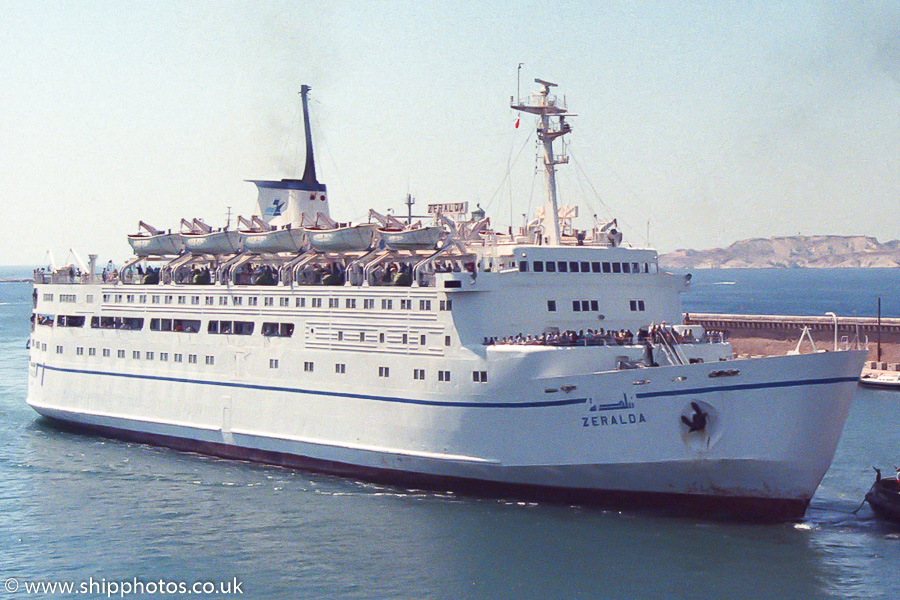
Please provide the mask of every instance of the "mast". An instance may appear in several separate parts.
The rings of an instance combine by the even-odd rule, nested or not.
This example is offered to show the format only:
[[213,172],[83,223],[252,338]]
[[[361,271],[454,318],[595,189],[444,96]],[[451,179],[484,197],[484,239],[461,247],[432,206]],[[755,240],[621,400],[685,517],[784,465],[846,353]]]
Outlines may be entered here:
[[311,88],[310,86],[303,84],[301,88],[302,107],[305,127],[306,155],[306,162],[302,181],[305,183],[317,184],[314,157],[308,106],[308,94]]
[[571,131],[571,125],[565,121],[566,117],[575,115],[567,113],[565,102],[550,94],[550,88],[558,85],[541,79],[534,80],[543,87],[541,91],[525,99],[517,99],[518,104],[511,104],[511,108],[518,111],[539,115],[540,121],[537,127],[537,135],[543,146],[544,154],[544,162],[549,208],[544,218],[544,227],[550,245],[560,245],[561,241],[555,172],[555,165],[567,163],[568,158],[563,151],[558,157],[554,154],[553,143],[557,138],[563,136]]

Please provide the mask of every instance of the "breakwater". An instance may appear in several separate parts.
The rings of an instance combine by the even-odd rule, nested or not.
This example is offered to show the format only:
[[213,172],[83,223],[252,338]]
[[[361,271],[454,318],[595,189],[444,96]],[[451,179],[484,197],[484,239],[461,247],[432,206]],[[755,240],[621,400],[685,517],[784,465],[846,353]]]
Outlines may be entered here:
[[[869,348],[869,360],[877,360],[877,348],[879,337],[881,342],[881,362],[900,362],[900,318],[881,318],[865,317],[831,316],[757,315],[702,313],[685,313],[685,322],[703,325],[709,331],[722,331],[731,342],[736,355],[779,355],[795,348],[805,328],[807,328],[817,349],[833,349],[836,339],[838,348],[852,347]],[[805,339],[800,349],[810,350],[810,342]]]

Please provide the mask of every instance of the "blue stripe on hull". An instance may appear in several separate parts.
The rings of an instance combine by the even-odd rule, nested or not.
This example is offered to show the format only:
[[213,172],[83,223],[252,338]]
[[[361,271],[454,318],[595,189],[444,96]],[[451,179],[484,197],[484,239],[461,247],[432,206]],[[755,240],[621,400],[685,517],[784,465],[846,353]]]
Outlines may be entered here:
[[[542,401],[518,402],[471,402],[430,400],[315,390],[257,384],[215,381],[126,373],[119,373],[49,366],[38,364],[39,367],[52,371],[112,377],[234,388],[336,397],[419,405],[464,408],[536,408],[566,406],[584,404],[589,400],[585,397]],[[703,394],[724,391],[737,391],[761,389],[796,387],[852,382],[858,382],[858,377],[834,377],[826,378],[744,384],[636,393],[635,397],[639,399]]]

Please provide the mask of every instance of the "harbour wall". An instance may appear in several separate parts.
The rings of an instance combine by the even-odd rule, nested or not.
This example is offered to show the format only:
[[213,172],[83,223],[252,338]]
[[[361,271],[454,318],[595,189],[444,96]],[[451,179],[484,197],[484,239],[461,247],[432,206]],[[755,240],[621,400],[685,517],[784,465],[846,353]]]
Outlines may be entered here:
[[[830,349],[834,348],[835,328],[835,318],[826,316],[752,315],[701,313],[685,313],[685,322],[703,325],[707,331],[722,331],[732,343],[735,354],[741,356],[761,356],[782,355],[796,347],[804,327],[808,328],[817,349]],[[877,345],[880,329],[881,349],[881,363],[900,363],[900,318],[881,318],[880,328],[877,318],[837,316],[838,348],[849,346],[869,349],[869,360],[877,360]],[[805,338],[800,351],[810,351],[810,342]]]

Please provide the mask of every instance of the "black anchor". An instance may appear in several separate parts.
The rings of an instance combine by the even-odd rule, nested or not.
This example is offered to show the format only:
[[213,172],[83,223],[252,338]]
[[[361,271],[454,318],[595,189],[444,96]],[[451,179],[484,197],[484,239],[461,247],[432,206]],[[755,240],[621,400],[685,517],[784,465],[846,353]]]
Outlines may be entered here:
[[695,412],[690,419],[683,415],[681,417],[682,422],[689,427],[688,432],[702,431],[706,427],[708,418],[706,413],[702,411],[701,407],[697,403],[692,401],[691,406]]

